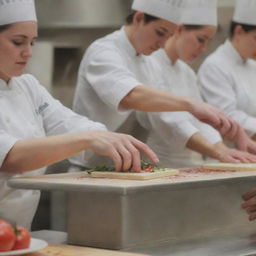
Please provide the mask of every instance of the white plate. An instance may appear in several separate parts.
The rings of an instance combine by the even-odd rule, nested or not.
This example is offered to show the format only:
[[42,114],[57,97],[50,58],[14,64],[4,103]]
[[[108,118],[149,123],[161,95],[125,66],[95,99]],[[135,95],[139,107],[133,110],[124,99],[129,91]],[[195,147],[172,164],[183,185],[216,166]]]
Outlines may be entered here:
[[32,238],[31,239],[30,247],[26,249],[19,250],[15,250],[6,252],[0,252],[0,256],[19,255],[34,252],[38,250],[40,250],[46,247],[49,244],[46,241],[38,239]]

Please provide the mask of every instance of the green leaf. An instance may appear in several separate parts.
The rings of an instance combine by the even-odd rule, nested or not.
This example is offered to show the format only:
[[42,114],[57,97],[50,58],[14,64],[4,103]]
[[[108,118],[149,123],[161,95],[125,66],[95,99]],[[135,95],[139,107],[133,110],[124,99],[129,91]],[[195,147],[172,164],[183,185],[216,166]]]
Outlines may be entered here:
[[[87,171],[90,175],[93,172],[113,172],[115,171],[115,167],[109,167],[105,165],[99,165],[94,168]],[[154,166],[153,172],[154,171],[161,171],[164,169],[162,168],[158,168],[157,169],[156,164],[144,161],[145,160],[141,160],[141,168],[142,170],[147,168],[149,166]],[[127,172],[129,172],[128,170]]]
[[105,165],[100,165],[98,166],[97,166],[94,168],[87,171],[89,174],[96,171],[101,172],[99,171],[106,172],[114,172],[115,170],[115,168],[113,167],[108,167]]

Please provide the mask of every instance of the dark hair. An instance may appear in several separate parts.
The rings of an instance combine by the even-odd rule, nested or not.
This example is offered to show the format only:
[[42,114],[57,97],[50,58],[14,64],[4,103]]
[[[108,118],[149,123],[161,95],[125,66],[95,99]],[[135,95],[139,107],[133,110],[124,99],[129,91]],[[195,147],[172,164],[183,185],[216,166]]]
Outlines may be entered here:
[[[146,24],[152,21],[156,20],[160,19],[154,16],[149,15],[145,13],[144,14],[144,20],[145,24]],[[127,15],[126,22],[128,25],[132,24],[134,15],[135,15],[136,11],[135,11],[132,13],[128,16]]]
[[8,24],[6,25],[0,25],[0,32],[1,32],[7,29],[12,25]]
[[188,30],[197,30],[201,29],[205,27],[204,25],[186,25],[184,24],[185,29]]
[[245,32],[249,32],[253,30],[256,30],[256,25],[249,25],[241,23],[239,23],[232,21],[230,25],[229,35],[231,39],[233,38],[234,34],[234,33],[236,26],[241,26],[242,28]]

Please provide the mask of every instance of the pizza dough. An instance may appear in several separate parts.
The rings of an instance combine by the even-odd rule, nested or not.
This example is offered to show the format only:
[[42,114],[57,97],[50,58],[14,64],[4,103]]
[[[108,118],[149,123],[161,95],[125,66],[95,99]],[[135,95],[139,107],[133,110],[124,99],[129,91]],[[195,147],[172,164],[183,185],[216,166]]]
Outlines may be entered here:
[[256,163],[241,163],[237,164],[231,163],[208,163],[210,164],[206,164],[202,165],[203,168],[208,169],[214,169],[225,170],[242,171],[256,171]]
[[90,175],[91,177],[100,178],[120,179],[139,180],[147,180],[159,178],[166,177],[174,175],[179,174],[179,170],[175,169],[169,169],[165,168],[165,169],[159,171],[153,172],[128,172],[103,172],[99,171],[99,172],[96,171],[91,173]]

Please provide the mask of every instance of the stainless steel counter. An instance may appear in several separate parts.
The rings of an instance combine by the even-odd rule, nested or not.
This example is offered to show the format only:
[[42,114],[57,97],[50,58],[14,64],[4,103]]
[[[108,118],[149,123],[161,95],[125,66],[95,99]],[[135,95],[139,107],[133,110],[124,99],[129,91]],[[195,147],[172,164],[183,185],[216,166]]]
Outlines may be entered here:
[[9,185],[16,188],[48,190],[74,192],[113,193],[121,195],[135,194],[153,191],[161,191],[175,189],[209,187],[227,184],[248,182],[249,181],[255,181],[255,187],[256,185],[256,171],[222,172],[217,173],[213,171],[209,173],[181,173],[181,175],[176,175],[168,177],[150,180],[129,180],[115,179],[93,178],[86,172],[78,172],[54,174],[38,176],[29,176],[12,179],[9,180]]
[[61,190],[68,192],[68,242],[74,244],[104,248],[128,250],[146,253],[152,255],[233,255],[245,255],[256,250],[252,239],[256,230],[256,222],[248,222],[246,213],[240,209],[242,194],[256,185],[256,171],[251,172],[198,174],[182,175],[178,177],[163,178],[149,181],[140,181],[97,179],[93,179],[82,173],[74,173],[42,176],[42,177],[21,178],[10,180],[9,185],[19,188],[55,190]]
[[206,238],[202,238],[198,240],[192,240],[171,242],[156,246],[150,246],[146,248],[138,248],[131,250],[140,253],[144,253],[149,254],[153,256],[199,256],[256,256],[256,244],[253,240],[253,236],[244,236],[240,235],[234,236],[231,235],[227,236],[218,234],[214,237]]

